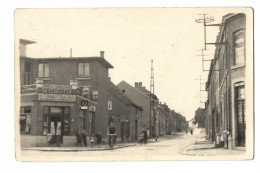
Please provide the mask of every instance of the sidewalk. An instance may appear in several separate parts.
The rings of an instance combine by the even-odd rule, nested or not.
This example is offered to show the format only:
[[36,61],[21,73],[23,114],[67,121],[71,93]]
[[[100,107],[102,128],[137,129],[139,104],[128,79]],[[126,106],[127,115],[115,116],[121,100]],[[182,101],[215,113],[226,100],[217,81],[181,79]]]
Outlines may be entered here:
[[[107,145],[109,144],[101,144],[103,145],[86,146],[88,147],[83,146],[79,147],[74,146],[72,147],[59,147],[55,146],[45,147],[36,147],[26,148],[22,148],[22,150],[26,150],[43,151],[56,151],[67,152],[86,151],[95,151],[110,150],[110,147]],[[176,134],[160,136],[157,141],[156,142],[154,138],[148,139],[147,144],[148,145],[152,143],[159,142],[163,141],[168,140],[174,139],[182,135],[183,135],[183,133],[180,133]],[[117,143],[113,148],[113,150],[116,149],[124,148],[129,147],[140,145],[144,145],[143,144],[134,142],[135,143]]]
[[[40,147],[26,148],[22,148],[22,150],[29,150],[46,151],[64,151],[68,152],[85,151],[95,151],[110,150],[110,147],[107,145],[93,145],[95,146],[90,146],[84,147],[86,146],[76,147],[58,147],[54,146],[46,147]],[[137,144],[135,143],[119,143],[114,146],[113,149],[125,148],[127,147],[134,146]]]
[[222,148],[215,148],[215,147],[214,143],[210,142],[205,139],[205,135],[200,134],[198,138],[195,143],[189,146],[182,154],[186,155],[197,156],[217,156],[234,155],[241,155],[245,154],[245,151],[241,150],[234,150]]

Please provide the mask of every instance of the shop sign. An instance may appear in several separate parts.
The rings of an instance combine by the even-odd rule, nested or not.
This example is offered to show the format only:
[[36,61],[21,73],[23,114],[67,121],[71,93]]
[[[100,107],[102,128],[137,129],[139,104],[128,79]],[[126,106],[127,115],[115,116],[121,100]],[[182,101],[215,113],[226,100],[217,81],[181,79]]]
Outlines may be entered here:
[[112,110],[112,100],[108,100],[108,110]]
[[50,94],[42,93],[38,93],[38,101],[53,101],[68,102],[76,102],[76,95],[62,94]]
[[86,100],[81,100],[81,109],[88,109],[88,101]]
[[127,116],[121,116],[120,118],[120,122],[128,122],[129,120],[125,117]]
[[43,85],[42,89],[42,93],[46,93],[61,94],[70,94],[71,92],[70,86],[60,85],[50,85],[46,84],[48,85]]
[[98,97],[98,91],[94,90],[96,91],[93,91],[93,99],[97,99]]
[[96,106],[90,106],[89,109],[89,111],[94,112],[96,111]]
[[70,80],[70,85],[78,85],[78,81],[76,80]]

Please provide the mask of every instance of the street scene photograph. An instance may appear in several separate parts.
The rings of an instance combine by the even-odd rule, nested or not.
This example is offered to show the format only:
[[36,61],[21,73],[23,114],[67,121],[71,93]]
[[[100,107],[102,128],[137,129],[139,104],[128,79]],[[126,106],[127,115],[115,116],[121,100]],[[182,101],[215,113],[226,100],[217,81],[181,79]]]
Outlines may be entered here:
[[15,154],[17,161],[148,161],[171,160],[250,160],[254,158],[254,88],[253,9],[246,7],[221,7],[208,8],[90,8],[68,9],[16,9],[14,13],[15,73]]

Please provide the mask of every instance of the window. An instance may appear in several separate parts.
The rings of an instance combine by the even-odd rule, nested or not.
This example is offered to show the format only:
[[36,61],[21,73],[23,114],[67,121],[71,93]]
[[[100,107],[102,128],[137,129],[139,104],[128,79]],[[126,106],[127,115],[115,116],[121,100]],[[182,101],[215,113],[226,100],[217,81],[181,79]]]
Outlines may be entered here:
[[234,35],[234,63],[232,64],[237,65],[243,65],[245,61],[245,32],[244,30],[241,30],[237,31]]
[[24,69],[24,78],[23,85],[29,85],[33,83],[32,80],[31,67],[31,63],[29,62],[25,62]]
[[49,77],[49,63],[39,63],[38,66],[38,77]]
[[21,107],[20,110],[20,133],[23,134],[30,134],[31,130],[31,107]]
[[78,77],[89,77],[89,63],[78,63]]

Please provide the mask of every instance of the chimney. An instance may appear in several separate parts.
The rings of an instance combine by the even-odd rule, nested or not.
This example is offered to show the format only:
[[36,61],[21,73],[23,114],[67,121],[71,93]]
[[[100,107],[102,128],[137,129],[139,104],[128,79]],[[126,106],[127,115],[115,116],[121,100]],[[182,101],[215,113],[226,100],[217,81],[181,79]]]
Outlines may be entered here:
[[105,52],[104,51],[100,51],[100,58],[104,58],[104,54]]
[[137,82],[135,82],[135,87],[136,89],[139,85],[139,83]]
[[139,86],[142,87],[142,82],[139,82]]

